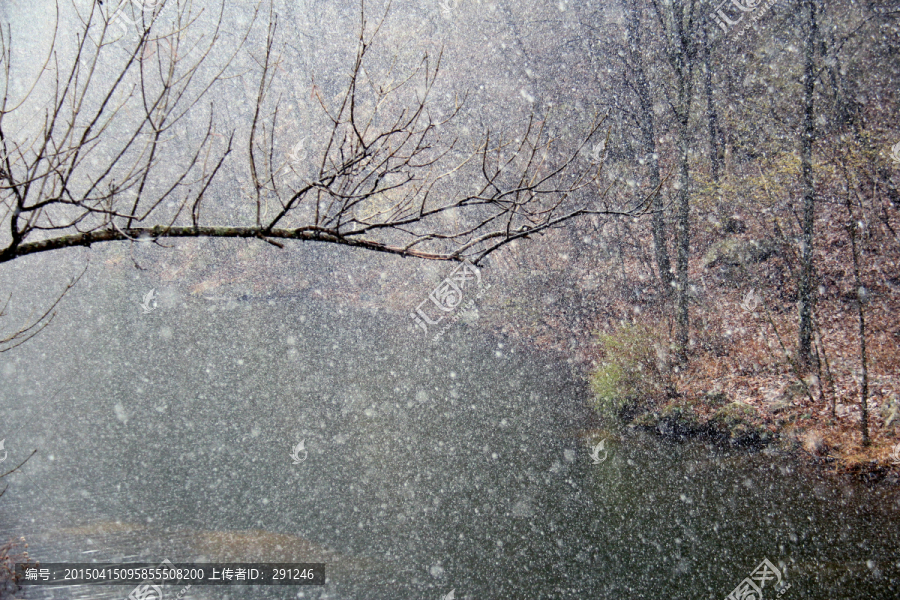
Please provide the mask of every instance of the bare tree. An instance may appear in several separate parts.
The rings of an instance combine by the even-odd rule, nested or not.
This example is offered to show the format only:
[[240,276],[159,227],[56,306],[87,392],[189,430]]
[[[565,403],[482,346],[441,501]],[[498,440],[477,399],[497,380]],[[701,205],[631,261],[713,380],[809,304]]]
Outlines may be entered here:
[[[311,90],[323,114],[317,153],[311,160],[289,160],[284,150],[294,143],[279,127],[284,90],[298,85],[284,79],[285,46],[278,43],[278,18],[270,4],[264,42],[251,43],[253,24],[260,21],[260,5],[237,44],[222,45],[224,1],[215,17],[195,11],[189,0],[167,0],[131,14],[139,35],[129,43],[117,36],[117,14],[95,3],[85,16],[72,48],[57,36],[25,96],[14,97],[13,36],[9,28],[0,36],[3,83],[0,125],[2,160],[0,171],[0,263],[36,253],[113,241],[151,241],[177,237],[257,238],[283,248],[283,240],[326,242],[433,260],[479,261],[509,242],[553,228],[581,215],[635,215],[646,209],[647,199],[626,207],[615,202],[609,188],[599,188],[599,174],[579,167],[579,155],[604,122],[597,118],[577,143],[563,147],[533,120],[513,139],[486,132],[475,144],[445,139],[464,102],[459,99],[443,112],[429,100],[442,60],[426,53],[409,72],[385,71],[372,55],[388,12],[372,24],[361,7],[356,53],[344,92],[330,100],[314,85]],[[238,53],[246,49],[253,62],[239,75],[257,80],[256,96],[246,128],[218,134],[216,91],[238,76]],[[248,171],[252,189],[236,200],[242,210],[225,212],[218,184],[231,165]],[[40,114],[41,124],[25,141],[8,133],[22,113]],[[246,157],[237,156],[237,142],[246,142]]]
[[660,27],[666,38],[665,54],[675,76],[674,97],[670,102],[677,123],[678,183],[675,230],[677,242],[676,247],[674,284],[676,288],[675,309],[677,355],[681,362],[685,362],[689,338],[689,289],[688,272],[690,248],[690,186],[691,182],[689,158],[691,110],[694,92],[694,70],[697,54],[697,45],[694,39],[699,25],[696,2],[692,0],[682,0],[666,3],[650,0]]
[[800,146],[801,172],[801,184],[803,192],[803,207],[800,275],[798,285],[798,316],[799,320],[798,343],[798,357],[801,363],[807,366],[811,364],[812,350],[812,318],[815,299],[814,268],[814,251],[815,193],[812,166],[812,149],[815,130],[814,119],[814,97],[816,73],[815,59],[817,40],[816,5],[814,0],[803,0],[804,65],[803,127]]
[[724,158],[724,145],[722,137],[722,132],[719,122],[719,116],[714,95],[713,76],[713,64],[711,54],[711,48],[712,44],[709,38],[709,30],[713,27],[709,12],[703,12],[701,28],[702,35],[700,44],[701,48],[703,68],[703,83],[705,102],[705,114],[707,122],[709,141],[709,153],[710,175],[717,194],[721,193],[718,189]]
[[[634,0],[626,0],[624,6],[627,14],[624,21],[628,44],[627,48],[628,66],[634,82],[628,82],[636,94],[640,108],[639,126],[641,133],[642,150],[648,162],[651,189],[657,190],[661,185],[661,173],[656,136],[656,118],[653,111],[653,101],[651,90],[645,70],[644,48],[641,33],[641,18],[642,6]],[[656,193],[653,203],[652,228],[655,260],[662,294],[666,297],[671,296],[673,278],[667,242],[668,238],[662,196]]]

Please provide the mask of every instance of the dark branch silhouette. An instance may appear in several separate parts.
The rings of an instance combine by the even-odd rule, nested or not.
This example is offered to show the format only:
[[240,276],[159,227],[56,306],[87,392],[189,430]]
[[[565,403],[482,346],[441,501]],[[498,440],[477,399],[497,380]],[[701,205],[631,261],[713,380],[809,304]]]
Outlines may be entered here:
[[[286,240],[325,242],[424,259],[478,262],[502,246],[584,215],[636,215],[648,210],[648,197],[631,206],[618,205],[609,187],[600,188],[600,169],[581,167],[583,150],[605,121],[597,118],[577,143],[560,144],[549,136],[544,121],[531,120],[516,138],[497,137],[490,131],[470,147],[445,135],[466,100],[459,98],[441,118],[430,97],[442,60],[426,53],[410,72],[376,75],[379,65],[371,55],[387,13],[370,25],[361,6],[356,52],[344,91],[327,101],[317,86],[311,86],[325,126],[314,132],[317,148],[307,160],[298,160],[299,146],[279,128],[282,90],[298,87],[292,78],[282,87],[287,57],[278,42],[278,19],[270,7],[264,45],[250,49],[251,29],[260,17],[260,6],[237,44],[222,44],[224,3],[216,16],[191,12],[191,5],[168,1],[140,11],[130,6],[133,28],[121,27],[122,14],[92,4],[75,48],[65,47],[58,35],[26,95],[18,99],[11,93],[13,37],[9,30],[0,34],[3,92],[0,113],[0,263],[43,252],[113,241],[154,241],[176,237],[257,238],[281,247]],[[235,119],[227,136],[216,132],[216,90],[238,77],[252,76],[257,83],[255,102],[245,130]],[[246,168],[251,190],[224,190],[223,179]],[[42,122],[27,138],[10,134],[25,114]],[[223,194],[245,210],[225,212]],[[245,49],[252,59],[247,69],[235,58]],[[234,148],[246,139],[246,156],[240,158]],[[286,157],[281,148],[293,146],[295,155]]]

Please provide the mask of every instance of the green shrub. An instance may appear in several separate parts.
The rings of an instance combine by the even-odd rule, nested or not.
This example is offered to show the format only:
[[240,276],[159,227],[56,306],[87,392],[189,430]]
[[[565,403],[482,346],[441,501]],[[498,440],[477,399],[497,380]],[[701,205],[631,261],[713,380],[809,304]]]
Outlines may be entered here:
[[602,415],[610,417],[621,417],[628,410],[643,406],[664,395],[668,381],[664,347],[659,335],[645,325],[624,325],[611,334],[598,334],[598,342],[602,355],[602,361],[591,373],[590,382],[594,397],[594,408]]

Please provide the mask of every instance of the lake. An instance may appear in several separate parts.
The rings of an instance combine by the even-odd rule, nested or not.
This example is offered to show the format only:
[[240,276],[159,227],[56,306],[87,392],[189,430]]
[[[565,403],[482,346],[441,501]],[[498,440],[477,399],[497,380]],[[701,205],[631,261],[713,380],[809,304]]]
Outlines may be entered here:
[[[148,314],[138,306],[143,290],[122,284],[77,288],[52,328],[25,346],[1,355],[3,430],[11,466],[37,447],[39,453],[13,477],[0,504],[1,537],[27,537],[31,556],[45,562],[207,562],[240,561],[326,562],[327,586],[166,588],[166,597],[360,599],[725,598],[767,558],[783,582],[782,599],[900,597],[900,508],[896,492],[828,477],[771,452],[724,449],[693,442],[678,444],[637,432],[601,432],[586,405],[588,388],[560,357],[538,353],[459,321],[435,344],[404,315],[335,305],[313,297],[208,301],[170,293]],[[133,587],[82,586],[62,588],[27,587],[18,598],[125,598]],[[591,460],[591,445],[606,439],[599,461]],[[763,589],[765,598],[776,597],[772,578]]]

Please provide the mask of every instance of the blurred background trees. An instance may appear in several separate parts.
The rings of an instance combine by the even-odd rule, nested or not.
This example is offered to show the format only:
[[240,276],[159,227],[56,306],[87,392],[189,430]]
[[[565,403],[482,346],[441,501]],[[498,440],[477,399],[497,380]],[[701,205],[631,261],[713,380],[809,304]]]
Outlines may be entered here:
[[[360,5],[313,0],[305,2],[231,3],[200,13],[172,1],[128,15],[133,22],[158,16],[150,28],[112,27],[113,7],[59,11],[59,30],[46,23],[56,4],[3,5],[4,33],[5,104],[2,108],[5,260],[44,238],[98,234],[126,242],[97,251],[112,269],[139,264],[154,281],[200,295],[318,293],[343,301],[407,311],[441,279],[441,266],[409,261],[382,262],[356,250],[326,252],[280,238],[316,240],[426,257],[479,259],[493,285],[483,324],[567,352],[581,365],[604,359],[592,336],[639,322],[657,335],[663,362],[677,374],[692,371],[692,385],[740,385],[734,378],[757,378],[741,395],[762,398],[782,380],[815,375],[811,392],[826,405],[887,403],[895,392],[897,274],[900,157],[893,159],[900,74],[900,11],[891,1],[860,3],[796,0],[738,8],[685,0],[623,0],[609,4],[531,1],[394,2],[365,4],[375,42],[360,36]],[[161,228],[232,227],[193,233],[257,238],[236,249],[222,240],[180,239],[173,252],[128,238],[162,239]],[[26,188],[51,203],[17,197]],[[415,213],[424,197],[435,213]],[[84,255],[70,253],[76,270]],[[128,169],[104,170],[111,161]]]

